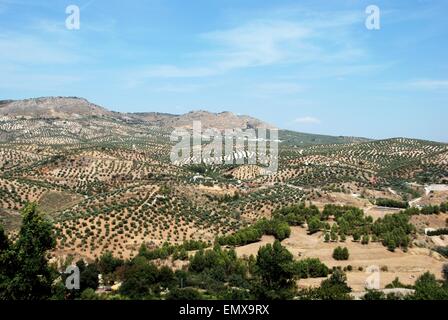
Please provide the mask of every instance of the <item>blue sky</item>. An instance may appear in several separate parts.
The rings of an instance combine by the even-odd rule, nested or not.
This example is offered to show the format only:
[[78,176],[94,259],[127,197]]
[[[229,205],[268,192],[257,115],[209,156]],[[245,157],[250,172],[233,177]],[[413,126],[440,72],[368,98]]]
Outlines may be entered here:
[[[403,136],[448,142],[447,120],[448,116],[448,1],[432,0],[325,0],[296,1],[284,0],[145,0],[69,0],[0,0],[0,99],[16,99],[43,96],[80,96],[114,110],[131,112],[152,111],[182,113],[192,110],[227,111],[255,116],[283,128],[306,132],[379,138]],[[81,30],[66,30],[66,7],[73,3],[81,8]],[[373,4],[381,9],[381,30],[369,30],[365,27],[366,7]]]

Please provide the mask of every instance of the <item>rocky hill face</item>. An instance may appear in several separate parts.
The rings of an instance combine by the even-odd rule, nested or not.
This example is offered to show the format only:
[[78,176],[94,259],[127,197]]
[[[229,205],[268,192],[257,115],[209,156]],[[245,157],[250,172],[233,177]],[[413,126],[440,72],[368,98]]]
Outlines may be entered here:
[[113,113],[82,98],[72,97],[46,97],[44,98],[35,98],[23,100],[11,101],[13,100],[0,101],[0,115],[4,116],[17,117],[44,118],[53,118],[68,119],[79,118],[89,116],[101,116],[112,115]]
[[272,128],[273,126],[255,118],[247,116],[236,115],[230,112],[213,113],[206,111],[201,110],[197,111],[192,111],[183,115],[176,115],[156,113],[144,113],[134,114],[134,116],[162,127],[170,127],[191,129],[194,121],[201,121],[203,128],[215,128],[221,130],[232,128],[239,128],[243,129],[256,128]]
[[236,115],[230,112],[214,113],[206,111],[193,111],[183,115],[175,115],[171,114],[150,112],[146,113],[125,113],[113,112],[92,103],[83,98],[71,97],[47,97],[45,98],[37,98],[13,101],[14,100],[6,100],[0,101],[0,116],[15,117],[40,118],[44,119],[55,118],[66,120],[70,120],[94,116],[105,116],[125,120],[129,119],[147,122],[151,125],[166,128],[191,128],[194,121],[202,121],[202,128],[216,128],[221,130],[229,128],[269,128],[273,126],[252,117]]

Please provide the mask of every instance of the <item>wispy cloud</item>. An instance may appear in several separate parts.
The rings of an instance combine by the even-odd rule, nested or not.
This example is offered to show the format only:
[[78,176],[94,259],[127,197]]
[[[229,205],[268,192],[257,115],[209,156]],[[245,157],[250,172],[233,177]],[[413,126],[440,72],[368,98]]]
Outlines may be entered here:
[[219,30],[203,34],[200,36],[219,47],[217,52],[207,52],[206,55],[219,59],[218,65],[223,69],[228,69],[248,67],[268,65],[286,61],[294,56],[294,44],[298,44],[312,35],[312,31],[296,23],[281,20],[279,21],[255,21],[247,23],[237,27],[225,30]]
[[309,116],[307,116],[303,117],[295,118],[294,123],[299,124],[311,124],[315,125],[316,124],[320,124],[321,122],[321,120],[315,117]]
[[411,79],[406,81],[396,82],[392,82],[384,84],[384,88],[388,90],[403,90],[410,91],[408,90],[416,91],[414,90],[425,91],[439,91],[448,90],[448,79],[431,79],[428,78],[424,79]]
[[187,93],[196,92],[212,86],[213,85],[193,84],[187,84],[183,83],[185,84],[169,84],[157,86],[150,88],[149,90],[156,92],[169,93]]
[[203,67],[179,67],[172,65],[160,65],[156,66],[151,66],[143,68],[138,71],[134,75],[138,77],[145,77],[154,78],[152,77],[161,78],[188,78],[209,76],[215,74],[216,70],[211,68]]
[[220,75],[238,69],[294,64],[319,63],[333,65],[342,61],[353,61],[365,55],[364,50],[354,44],[347,29],[354,24],[359,22],[359,14],[347,13],[332,18],[329,14],[322,13],[316,14],[309,13],[306,20],[300,22],[296,19],[257,19],[244,22],[231,28],[216,30],[199,34],[198,38],[209,49],[190,53],[186,65],[169,64],[144,66],[132,74],[133,79],[162,78],[205,77]]
[[82,58],[74,52],[71,47],[62,44],[57,42],[46,41],[40,37],[30,35],[26,35],[14,33],[0,35],[0,60],[4,62],[34,64],[64,64],[78,62]]
[[448,80],[442,80],[426,79],[423,79],[419,80],[409,81],[407,85],[411,88],[427,90],[448,90]]
[[280,95],[291,95],[303,92],[308,88],[303,85],[293,82],[269,82],[267,83],[261,83],[253,86],[253,91],[260,95],[264,96],[275,95],[275,96]]

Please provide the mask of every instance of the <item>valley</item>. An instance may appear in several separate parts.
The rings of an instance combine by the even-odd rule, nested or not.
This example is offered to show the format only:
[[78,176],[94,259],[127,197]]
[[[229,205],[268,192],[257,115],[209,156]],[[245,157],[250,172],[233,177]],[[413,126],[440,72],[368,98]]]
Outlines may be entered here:
[[[12,238],[16,237],[21,223],[20,210],[33,201],[54,225],[57,243],[51,254],[54,261],[62,263],[69,257],[93,262],[107,252],[120,259],[131,259],[137,256],[142,246],[152,249],[161,248],[164,244],[181,245],[187,241],[201,241],[212,246],[216,238],[231,235],[264,219],[271,219],[278,210],[302,203],[324,210],[328,204],[360,208],[373,222],[401,212],[402,208],[377,205],[379,199],[407,203],[411,207],[420,209],[448,202],[448,144],[404,138],[373,140],[367,138],[322,136],[279,130],[279,170],[271,175],[262,175],[263,165],[177,165],[170,162],[170,132],[177,126],[188,129],[193,120],[201,120],[205,128],[225,125],[242,129],[272,126],[254,118],[227,113],[213,114],[203,111],[191,112],[184,116],[148,113],[128,114],[113,112],[82,99],[61,97],[0,102],[0,221]],[[308,234],[306,226],[291,226],[291,235],[280,242],[296,259],[317,258],[330,268],[341,267],[347,271],[348,283],[355,291],[363,291],[367,267],[377,265],[383,269],[381,283],[382,289],[397,277],[405,284],[411,284],[427,270],[441,279],[443,266],[448,260],[433,249],[448,245],[444,236],[425,236],[425,228],[442,229],[448,226],[448,213],[413,215],[410,222],[415,228],[408,247],[391,252],[379,239],[363,245],[349,234],[346,240],[325,240],[326,229],[322,228],[316,233]],[[275,240],[273,236],[263,235],[260,241],[236,247],[237,257],[256,255],[261,247]],[[333,249],[342,245],[350,250],[350,260],[341,262],[332,258]],[[299,288],[319,285],[322,279],[299,279]],[[176,268],[183,265],[182,261],[171,257],[158,262]]]

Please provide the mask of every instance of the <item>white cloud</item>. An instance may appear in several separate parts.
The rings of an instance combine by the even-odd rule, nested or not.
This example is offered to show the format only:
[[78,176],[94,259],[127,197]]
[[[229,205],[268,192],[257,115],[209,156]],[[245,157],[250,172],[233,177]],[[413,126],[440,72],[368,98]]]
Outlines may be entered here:
[[384,86],[385,89],[395,91],[400,90],[413,91],[417,90],[424,91],[439,91],[448,90],[448,79],[413,79],[411,80],[403,81],[399,82],[395,82],[385,83]]
[[304,39],[310,37],[312,31],[296,23],[281,20],[279,21],[255,21],[247,23],[231,29],[221,30],[205,33],[200,36],[219,47],[218,52],[211,52],[205,54],[219,59],[218,65],[224,69],[228,69],[257,66],[267,65],[285,61],[295,55],[292,49]]
[[0,36],[0,60],[3,62],[14,63],[37,64],[35,65],[46,64],[68,64],[80,61],[81,57],[74,52],[70,46],[67,46],[56,41],[47,41],[35,36],[27,36],[19,34],[4,34]]
[[210,87],[212,85],[198,84],[168,84],[159,86],[153,87],[148,89],[155,92],[181,93],[187,93],[196,92],[202,90],[202,89]]
[[306,86],[292,82],[273,82],[271,83],[262,83],[254,86],[254,90],[261,95],[289,95],[293,94],[300,93],[306,90]]
[[144,68],[137,72],[136,76],[145,77],[170,78],[175,78],[198,77],[202,77],[211,75],[215,74],[213,70],[209,68],[195,67],[189,67],[185,68],[179,67],[172,65],[159,65],[157,66],[152,66]]
[[407,85],[411,88],[427,90],[448,90],[448,80],[442,80],[426,79],[423,79],[419,80],[410,81]]
[[314,117],[308,116],[304,116],[306,117],[301,117],[294,120],[295,123],[300,124],[319,124],[321,123],[320,119]]
[[349,13],[340,16],[336,15],[310,13],[305,20],[280,19],[273,20],[259,19],[251,20],[231,28],[216,30],[200,34],[198,38],[211,48],[205,51],[193,52],[187,56],[190,60],[186,66],[170,64],[146,66],[135,71],[131,74],[134,80],[138,79],[159,78],[208,77],[222,74],[238,69],[279,65],[312,63],[325,64],[332,66],[337,65],[342,61],[352,62],[356,59],[365,56],[364,50],[355,45],[354,40],[347,28],[359,22],[359,14]]

